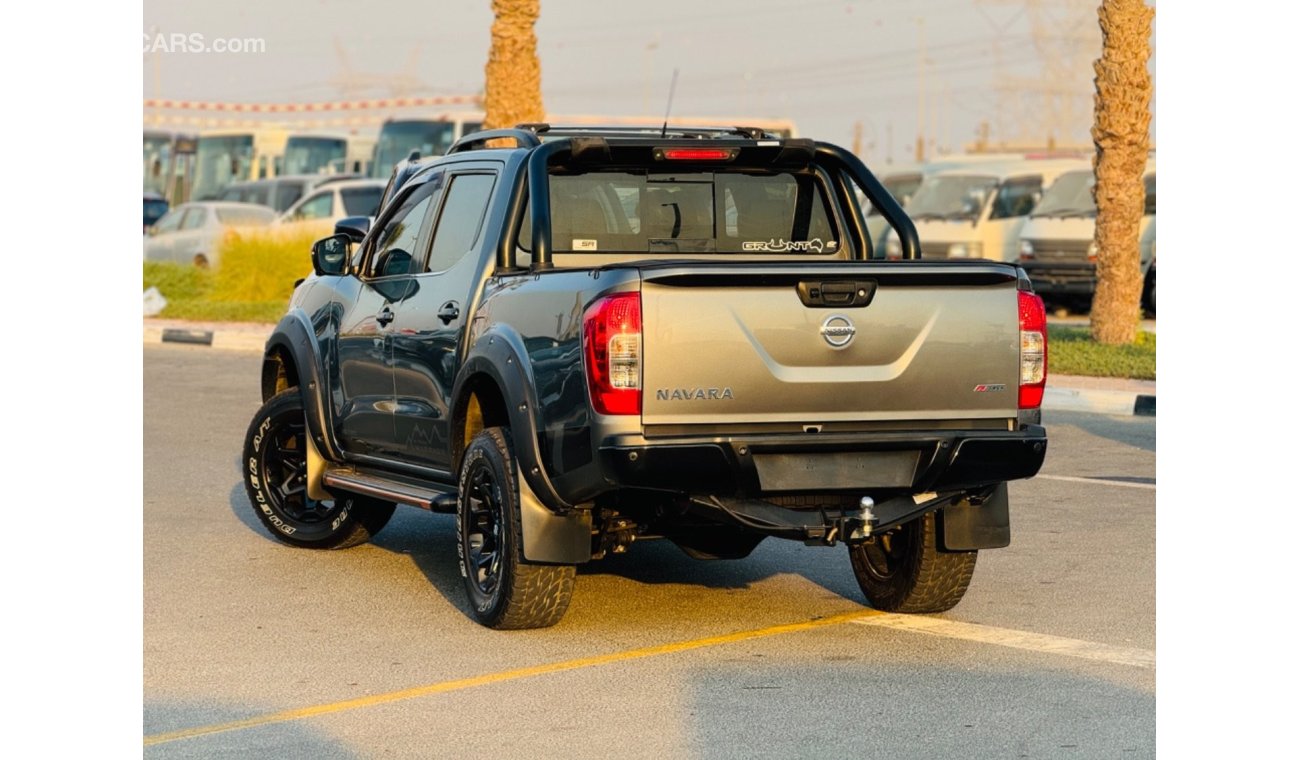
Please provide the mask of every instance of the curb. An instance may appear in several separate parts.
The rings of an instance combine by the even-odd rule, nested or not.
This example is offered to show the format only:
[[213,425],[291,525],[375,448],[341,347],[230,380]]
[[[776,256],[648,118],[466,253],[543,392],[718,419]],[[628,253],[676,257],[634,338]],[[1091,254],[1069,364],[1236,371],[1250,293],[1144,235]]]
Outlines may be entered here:
[[1045,391],[1042,406],[1044,410],[1085,412],[1112,415],[1156,416],[1156,408],[1155,395],[1140,394],[1136,392],[1095,389],[1084,389],[1065,387],[1054,387],[1049,385]]
[[264,350],[267,338],[274,327],[269,325],[262,329],[213,330],[194,327],[172,327],[159,324],[155,325],[145,324],[143,332],[143,343],[148,344],[172,343],[209,346],[214,349],[253,352],[259,353]]
[[[1156,416],[1155,394],[1143,390],[1154,391],[1154,383],[1127,383],[1123,381],[1110,382],[1093,378],[1070,378],[1064,381],[1084,386],[1107,384],[1135,386],[1126,388],[1080,387],[1070,384],[1060,386],[1048,385],[1044,394],[1042,409],[1052,411],[1071,411],[1115,415]],[[274,325],[245,324],[230,326],[213,323],[198,324],[172,320],[146,320],[142,337],[146,344],[170,344],[203,346],[221,350],[261,353]]]

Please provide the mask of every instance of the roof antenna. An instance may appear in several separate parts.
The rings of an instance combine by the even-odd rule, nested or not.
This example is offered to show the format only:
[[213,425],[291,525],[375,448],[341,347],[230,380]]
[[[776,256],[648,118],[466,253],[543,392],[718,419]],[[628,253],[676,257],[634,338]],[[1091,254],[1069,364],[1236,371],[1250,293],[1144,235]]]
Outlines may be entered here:
[[666,137],[666,133],[669,115],[671,111],[672,102],[678,75],[678,69],[674,68],[671,82],[667,108],[666,107],[665,118],[661,133],[661,138]]

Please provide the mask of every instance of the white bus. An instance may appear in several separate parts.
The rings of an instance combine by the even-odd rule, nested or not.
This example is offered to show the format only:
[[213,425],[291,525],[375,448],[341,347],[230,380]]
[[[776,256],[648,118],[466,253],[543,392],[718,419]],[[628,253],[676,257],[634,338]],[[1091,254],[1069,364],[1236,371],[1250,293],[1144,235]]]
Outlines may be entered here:
[[193,135],[169,130],[147,129],[143,131],[143,191],[160,195],[174,206],[187,200],[194,166],[195,139]]
[[398,162],[407,158],[412,151],[418,151],[421,158],[444,155],[459,138],[482,128],[483,113],[471,112],[462,114],[445,114],[428,118],[396,118],[385,120],[376,139],[369,175],[373,178],[387,179]]
[[289,134],[284,128],[269,127],[250,130],[216,130],[203,133],[198,138],[194,184],[191,198],[197,201],[217,199],[225,187],[234,182],[270,178],[276,176],[282,163]]

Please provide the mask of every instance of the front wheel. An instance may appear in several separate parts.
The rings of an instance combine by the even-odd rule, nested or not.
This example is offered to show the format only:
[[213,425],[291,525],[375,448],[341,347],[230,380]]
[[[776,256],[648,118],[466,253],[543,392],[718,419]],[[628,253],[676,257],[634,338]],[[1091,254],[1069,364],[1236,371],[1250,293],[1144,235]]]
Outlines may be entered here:
[[523,560],[521,520],[517,466],[507,428],[485,429],[475,436],[465,451],[460,470],[457,515],[457,548],[460,571],[463,577],[474,617],[485,626],[498,629],[523,629],[548,627],[558,622],[567,610],[575,582],[575,565],[528,564]]
[[269,399],[253,418],[246,436],[243,460],[246,491],[257,516],[275,538],[290,545],[309,548],[336,549],[352,547],[366,542],[388,523],[395,510],[395,504],[354,495],[341,495],[337,499],[318,501],[307,496],[307,437],[306,418],[299,388],[288,388]]
[[911,613],[936,613],[951,609],[962,599],[972,578],[978,551],[947,552],[939,549],[937,543],[937,514],[932,512],[889,532],[874,537],[869,541],[849,547],[851,563],[859,585],[871,606],[881,611]]

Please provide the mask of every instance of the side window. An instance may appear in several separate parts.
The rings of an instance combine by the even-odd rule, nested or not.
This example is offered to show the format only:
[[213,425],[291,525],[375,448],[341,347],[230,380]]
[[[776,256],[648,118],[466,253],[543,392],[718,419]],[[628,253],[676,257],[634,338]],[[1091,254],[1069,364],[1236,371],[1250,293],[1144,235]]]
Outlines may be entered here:
[[411,193],[385,225],[376,238],[369,271],[372,276],[380,277],[407,274],[412,271],[412,261],[420,256],[417,244],[431,208],[434,204],[440,183],[433,180],[420,185]]
[[1041,197],[1041,177],[1030,179],[1019,179],[1006,182],[999,187],[990,216],[991,219],[998,219],[1025,216],[1031,212]]
[[325,191],[312,196],[300,205],[294,216],[298,219],[315,219],[330,218],[333,214],[333,191]]
[[1156,214],[1156,174],[1149,174],[1144,179],[1144,189],[1145,193],[1144,206],[1144,215],[1152,215]]
[[181,225],[181,230],[188,230],[201,228],[205,222],[207,214],[206,210],[202,208],[194,207],[188,210]]
[[495,174],[462,174],[454,177],[449,187],[446,201],[439,217],[427,266],[425,271],[440,272],[450,268],[471,249],[478,237],[496,176]]

